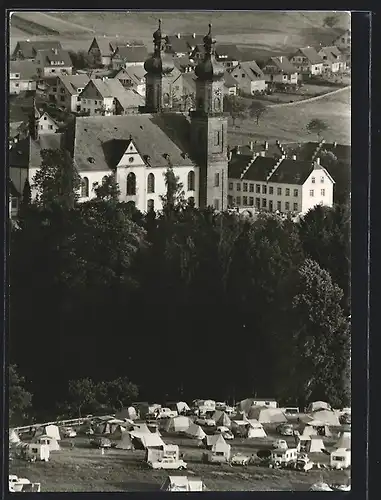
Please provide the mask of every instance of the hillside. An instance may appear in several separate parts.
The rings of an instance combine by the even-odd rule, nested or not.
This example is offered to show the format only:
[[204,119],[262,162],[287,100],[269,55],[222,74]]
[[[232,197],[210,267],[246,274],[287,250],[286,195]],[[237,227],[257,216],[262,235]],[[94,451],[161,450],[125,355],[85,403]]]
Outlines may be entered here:
[[[99,36],[117,36],[122,40],[130,40],[137,39],[149,44],[152,39],[152,32],[156,27],[159,16],[163,21],[163,30],[165,34],[201,32],[206,32],[208,23],[213,22],[213,34],[219,42],[234,42],[242,47],[254,47],[261,51],[283,51],[300,46],[331,42],[337,31],[324,27],[325,12],[238,11],[172,12],[86,12],[18,12],[11,23],[11,38],[20,37],[20,32],[24,31],[26,35],[44,36],[54,35],[70,48],[74,42],[90,38],[93,31]],[[349,27],[349,15],[343,11],[339,16],[338,28]],[[18,33],[13,33],[12,28],[16,28]]]

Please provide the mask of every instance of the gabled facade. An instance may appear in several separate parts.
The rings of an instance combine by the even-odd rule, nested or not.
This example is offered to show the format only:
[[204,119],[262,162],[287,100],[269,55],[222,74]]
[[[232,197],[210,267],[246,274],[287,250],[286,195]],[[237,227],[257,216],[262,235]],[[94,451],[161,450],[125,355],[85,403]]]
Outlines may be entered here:
[[298,81],[298,72],[296,68],[291,64],[287,57],[283,56],[277,57],[272,57],[266,61],[262,67],[262,70],[267,84],[276,84],[284,86],[291,85],[297,85]]
[[240,63],[234,68],[229,72],[233,77],[237,83],[237,87],[241,94],[252,95],[259,93],[263,93],[267,89],[267,85],[264,73],[259,67],[255,61],[247,62]]
[[113,54],[118,46],[116,41],[110,40],[103,38],[97,38],[95,37],[92,41],[88,50],[88,55],[93,56],[96,61],[101,65],[105,66],[109,66],[111,63],[111,59]]
[[62,49],[51,49],[49,50],[42,50],[38,51],[35,59],[37,67],[38,76],[42,79],[48,77],[53,77],[61,75],[59,74],[68,75],[72,75],[72,62],[70,56],[68,52]]
[[327,73],[337,73],[346,69],[346,64],[340,51],[336,46],[331,46],[329,47],[322,47],[319,52],[319,54],[323,60],[323,72]]
[[309,76],[321,75],[323,71],[323,60],[317,52],[313,47],[307,47],[298,49],[290,58],[290,62],[295,66],[298,71],[299,75],[310,77]]
[[43,50],[61,50],[62,48],[60,41],[33,41],[35,42],[27,41],[18,41],[12,55],[12,59],[30,60],[33,61],[36,57],[38,51]]
[[140,96],[145,96],[145,70],[140,66],[130,66],[127,68],[123,68],[118,71],[114,78],[118,79],[126,89],[134,89]]
[[58,132],[60,128],[60,124],[55,120],[46,112],[44,112],[40,117],[36,119],[36,125],[38,133],[38,135],[45,134],[54,134]]
[[80,112],[85,113],[91,116],[95,115],[102,116],[108,116],[116,114],[116,99],[118,98],[120,102],[124,99],[127,94],[127,90],[123,86],[121,82],[117,79],[107,79],[103,80],[99,79],[94,79],[89,81],[79,96],[80,100]]
[[47,92],[51,101],[56,102],[59,107],[69,112],[80,112],[81,108],[79,95],[90,80],[88,76],[84,74],[79,75],[61,75],[51,83]]

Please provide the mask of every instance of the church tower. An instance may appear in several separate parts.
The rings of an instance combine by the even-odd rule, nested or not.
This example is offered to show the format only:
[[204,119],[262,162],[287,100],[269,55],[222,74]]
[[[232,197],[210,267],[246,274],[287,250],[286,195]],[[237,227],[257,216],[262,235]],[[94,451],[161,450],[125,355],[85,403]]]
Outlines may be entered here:
[[148,113],[159,113],[162,109],[162,80],[163,68],[161,56],[162,40],[161,21],[159,18],[159,28],[154,32],[153,36],[154,52],[144,63],[144,67],[147,72],[145,76],[146,82],[146,99],[144,111]]
[[204,38],[205,55],[195,68],[196,80],[196,110],[191,112],[191,142],[195,157],[200,167],[199,196],[199,202],[200,208],[213,207],[217,210],[227,210],[228,176],[227,137],[227,118],[223,111],[224,67],[217,62],[214,53],[214,42],[212,38],[211,26],[209,23],[209,32]]

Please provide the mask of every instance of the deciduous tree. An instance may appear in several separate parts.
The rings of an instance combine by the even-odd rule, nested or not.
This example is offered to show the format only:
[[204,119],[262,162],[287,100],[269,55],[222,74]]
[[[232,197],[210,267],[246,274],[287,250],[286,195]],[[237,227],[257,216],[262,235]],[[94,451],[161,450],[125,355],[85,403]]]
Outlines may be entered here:
[[9,367],[9,419],[10,425],[16,425],[22,422],[25,416],[25,411],[31,406],[32,394],[26,390],[24,386],[25,382],[25,378],[18,373],[18,369],[16,365],[12,364]]
[[256,119],[257,126],[258,124],[259,126],[259,121],[262,116],[267,112],[267,108],[262,102],[254,100],[251,104],[249,108],[249,115],[254,118]]
[[235,126],[237,118],[241,119],[245,118],[246,114],[247,107],[241,97],[230,95],[228,96],[224,96],[224,110],[229,113],[231,117],[233,122],[233,126]]
[[96,387],[93,381],[89,378],[84,378],[82,379],[69,381],[69,392],[70,402],[72,405],[78,412],[80,419],[82,415],[82,409],[85,408],[94,403],[96,395]]
[[307,124],[306,128],[308,133],[312,134],[316,134],[319,141],[320,141],[322,134],[328,129],[328,125],[322,120],[317,118],[318,119],[313,119]]

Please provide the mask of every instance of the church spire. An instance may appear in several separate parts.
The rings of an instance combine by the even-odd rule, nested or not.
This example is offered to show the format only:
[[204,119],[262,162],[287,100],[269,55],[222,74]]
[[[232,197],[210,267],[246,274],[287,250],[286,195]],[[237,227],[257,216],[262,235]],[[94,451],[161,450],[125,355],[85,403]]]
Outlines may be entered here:
[[158,21],[158,29],[153,34],[153,45],[154,51],[144,63],[144,67],[147,72],[145,76],[146,80],[146,103],[145,110],[151,113],[157,113],[161,111],[162,107],[162,87],[163,65],[161,56],[162,46],[161,18]]
[[203,59],[199,62],[195,69],[195,73],[199,80],[206,81],[212,81],[222,79],[224,74],[224,69],[223,65],[218,62],[215,57],[214,52],[214,46],[215,42],[212,37],[212,26],[213,25],[209,24],[209,30],[207,34],[203,39],[204,43],[204,55]]

